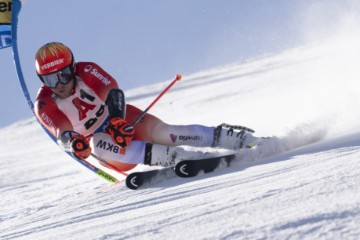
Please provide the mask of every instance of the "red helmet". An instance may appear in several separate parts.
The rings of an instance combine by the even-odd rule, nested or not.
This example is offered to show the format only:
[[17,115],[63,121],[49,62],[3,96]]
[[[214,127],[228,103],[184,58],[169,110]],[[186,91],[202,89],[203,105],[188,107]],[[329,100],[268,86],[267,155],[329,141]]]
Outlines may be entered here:
[[38,75],[44,75],[56,72],[68,66],[73,67],[74,62],[73,55],[71,51],[68,47],[61,43],[57,42],[50,42],[41,47],[37,52],[35,58],[35,62],[36,70]]

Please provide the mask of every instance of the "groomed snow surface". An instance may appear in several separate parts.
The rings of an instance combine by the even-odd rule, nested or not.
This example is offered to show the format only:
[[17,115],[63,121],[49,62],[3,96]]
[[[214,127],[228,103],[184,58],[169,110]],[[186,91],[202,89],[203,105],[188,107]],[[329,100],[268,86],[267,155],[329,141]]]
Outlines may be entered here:
[[[34,119],[19,122],[0,130],[0,187],[1,191],[0,212],[0,239],[331,239],[360,239],[360,146],[359,123],[360,115],[359,73],[360,60],[355,53],[359,51],[359,38],[346,38],[289,50],[280,54],[199,72],[185,77],[152,108],[151,112],[171,124],[190,124],[194,123],[215,126],[223,122],[247,126],[256,130],[255,136],[275,136],[279,139],[275,145],[241,154],[244,158],[235,166],[190,179],[173,178],[139,191],[128,190],[123,184],[111,185],[82,166],[60,150],[50,139]],[[144,109],[170,81],[127,91],[127,101]]]

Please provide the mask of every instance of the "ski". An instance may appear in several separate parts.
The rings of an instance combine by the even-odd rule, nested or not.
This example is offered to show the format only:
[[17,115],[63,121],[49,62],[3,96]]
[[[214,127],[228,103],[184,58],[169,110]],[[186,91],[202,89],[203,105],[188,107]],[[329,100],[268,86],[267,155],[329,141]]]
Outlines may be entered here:
[[176,175],[173,167],[169,167],[165,168],[157,169],[147,171],[135,172],[129,174],[126,178],[125,183],[128,188],[132,190],[136,190],[140,188],[144,188],[147,186],[162,182],[162,181],[176,177]]
[[203,171],[205,173],[209,173],[222,166],[229,166],[231,162],[235,159],[236,155],[234,153],[232,154],[231,154],[220,156],[213,157],[209,158],[189,160],[185,160],[178,162],[175,166],[175,172],[177,176],[184,178],[193,177],[199,174],[200,171]]
[[196,176],[201,170],[205,173],[209,173],[222,166],[229,166],[231,162],[235,159],[235,154],[229,154],[225,155],[207,158],[201,159],[183,160],[176,164],[175,167],[170,167],[146,171],[136,172],[131,173],[126,177],[125,184],[129,189],[134,190],[145,188],[151,185],[159,183],[165,180],[171,179],[177,177],[187,178]]

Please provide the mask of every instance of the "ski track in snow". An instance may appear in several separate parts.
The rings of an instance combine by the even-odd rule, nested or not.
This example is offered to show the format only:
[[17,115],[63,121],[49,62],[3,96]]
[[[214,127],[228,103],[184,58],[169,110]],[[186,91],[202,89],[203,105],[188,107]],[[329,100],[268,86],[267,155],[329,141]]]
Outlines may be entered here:
[[[346,44],[340,45],[338,41],[312,46],[307,46],[257,60],[211,69],[188,76],[163,97],[151,111],[167,122],[177,124],[197,123],[215,126],[223,122],[247,126],[256,129],[256,136],[275,136],[255,150],[247,150],[238,154],[238,161],[230,168],[225,168],[190,179],[173,178],[138,191],[127,190],[124,185],[109,185],[65,154],[50,140],[34,119],[19,122],[0,130],[0,187],[2,194],[0,206],[0,239],[358,239],[360,235],[360,190],[358,186],[360,179],[360,136],[358,132],[360,112],[356,107],[360,101],[357,87],[359,59],[350,58],[356,44],[349,50]],[[127,101],[144,109],[163,88],[167,82],[132,90],[127,93]]]

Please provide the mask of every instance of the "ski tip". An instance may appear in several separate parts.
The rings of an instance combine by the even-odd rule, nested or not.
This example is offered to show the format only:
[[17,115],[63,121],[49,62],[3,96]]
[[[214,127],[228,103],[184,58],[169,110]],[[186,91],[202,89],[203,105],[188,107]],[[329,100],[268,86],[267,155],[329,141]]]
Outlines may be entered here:
[[136,175],[138,174],[131,174],[126,178],[126,182],[125,182],[127,187],[132,190],[137,190],[139,186],[142,182],[139,176]]
[[182,74],[176,74],[176,78],[174,78],[178,81],[180,81],[182,78]]

